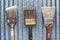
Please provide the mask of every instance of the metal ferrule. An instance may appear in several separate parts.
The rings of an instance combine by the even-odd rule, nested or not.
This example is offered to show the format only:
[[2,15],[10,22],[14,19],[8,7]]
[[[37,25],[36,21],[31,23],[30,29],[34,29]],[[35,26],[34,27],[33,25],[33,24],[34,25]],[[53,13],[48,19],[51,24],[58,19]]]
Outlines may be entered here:
[[44,24],[51,23],[53,23],[54,19],[49,18],[45,18],[44,20]]

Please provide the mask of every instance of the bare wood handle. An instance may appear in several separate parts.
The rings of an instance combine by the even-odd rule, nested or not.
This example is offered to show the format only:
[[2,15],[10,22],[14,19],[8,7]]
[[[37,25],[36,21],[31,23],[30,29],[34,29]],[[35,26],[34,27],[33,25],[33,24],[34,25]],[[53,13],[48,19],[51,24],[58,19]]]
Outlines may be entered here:
[[11,40],[14,40],[14,30],[15,29],[11,28]]
[[51,40],[51,31],[50,30],[52,29],[50,29],[46,31],[46,40]]
[[46,30],[46,40],[51,40],[51,30],[52,24],[45,24]]

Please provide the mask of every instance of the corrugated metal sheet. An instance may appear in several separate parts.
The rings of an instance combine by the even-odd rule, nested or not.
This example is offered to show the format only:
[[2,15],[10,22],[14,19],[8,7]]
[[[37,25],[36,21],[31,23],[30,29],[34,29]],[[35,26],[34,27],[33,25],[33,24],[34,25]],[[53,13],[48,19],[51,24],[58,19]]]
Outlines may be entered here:
[[55,6],[56,8],[55,22],[54,28],[53,26],[51,31],[53,32],[51,32],[52,36],[51,35],[51,40],[60,40],[59,37],[60,39],[59,34],[59,27],[60,29],[59,24],[59,0],[0,0],[0,40],[10,40],[10,28],[7,24],[6,14],[5,9],[10,6],[15,5],[18,7],[17,16],[18,20],[17,18],[18,21],[15,27],[15,40],[29,40],[28,37],[28,26],[27,28],[24,24],[24,12],[23,14],[24,9],[36,9],[37,11],[37,24],[35,26],[34,25],[32,29],[33,29],[32,33],[33,31],[33,40],[46,40],[46,30],[44,26],[43,25],[42,15],[41,11],[41,7],[44,6]]

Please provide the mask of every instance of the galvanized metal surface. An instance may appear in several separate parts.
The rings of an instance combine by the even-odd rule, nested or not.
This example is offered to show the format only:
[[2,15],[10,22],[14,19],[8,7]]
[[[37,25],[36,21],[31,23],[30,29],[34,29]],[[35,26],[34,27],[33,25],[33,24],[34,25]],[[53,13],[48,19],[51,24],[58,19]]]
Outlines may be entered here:
[[55,6],[56,8],[56,12],[54,13],[56,13],[55,17],[55,21],[54,28],[53,26],[51,31],[53,32],[51,32],[52,36],[51,35],[51,40],[60,40],[59,33],[59,27],[60,29],[59,24],[59,0],[0,0],[0,40],[10,40],[10,28],[7,23],[6,14],[5,9],[10,6],[15,5],[18,7],[17,16],[17,23],[15,27],[15,40],[29,40],[28,37],[29,39],[28,34],[28,26],[27,28],[24,24],[24,12],[22,12],[26,9],[36,9],[37,11],[37,24],[34,26],[33,26],[32,30],[33,28],[33,40],[46,40],[46,29],[43,25],[43,21],[42,17],[41,8],[43,6]]

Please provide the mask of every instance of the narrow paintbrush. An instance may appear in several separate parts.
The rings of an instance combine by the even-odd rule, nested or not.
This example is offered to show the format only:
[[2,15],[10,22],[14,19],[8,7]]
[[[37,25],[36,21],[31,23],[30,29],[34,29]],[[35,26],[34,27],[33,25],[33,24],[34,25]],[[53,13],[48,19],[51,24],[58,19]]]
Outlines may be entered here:
[[44,24],[46,28],[46,40],[51,40],[51,28],[53,25],[54,18],[53,20],[55,13],[55,7],[42,7],[42,11],[44,19]]
[[16,6],[12,6],[7,8],[6,9],[6,13],[7,21],[10,26],[11,30],[11,40],[14,40],[14,27],[16,23],[16,11],[17,7]]
[[29,40],[32,40],[32,25],[35,25],[36,23],[36,10],[32,9],[28,10],[24,10],[24,17],[25,21],[24,19],[25,25],[26,25],[30,26],[28,27],[29,31]]

